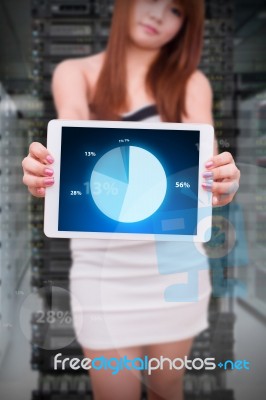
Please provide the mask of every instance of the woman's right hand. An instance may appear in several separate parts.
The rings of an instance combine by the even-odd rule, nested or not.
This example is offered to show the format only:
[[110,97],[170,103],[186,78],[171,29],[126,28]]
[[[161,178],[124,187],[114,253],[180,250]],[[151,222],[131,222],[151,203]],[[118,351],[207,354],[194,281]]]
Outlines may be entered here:
[[54,180],[53,176],[54,172],[50,165],[54,162],[53,158],[49,153],[46,147],[44,147],[41,143],[37,142],[32,142],[29,147],[29,152],[28,156],[24,158],[22,162],[22,166],[24,174],[23,177],[23,182],[28,188],[29,192],[33,195],[37,197],[45,197],[45,188],[54,185]]

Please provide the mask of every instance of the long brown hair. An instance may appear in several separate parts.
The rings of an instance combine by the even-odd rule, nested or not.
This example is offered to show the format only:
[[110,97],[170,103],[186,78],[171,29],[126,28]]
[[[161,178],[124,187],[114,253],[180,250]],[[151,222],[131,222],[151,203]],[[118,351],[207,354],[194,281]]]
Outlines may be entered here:
[[[185,103],[186,87],[189,77],[197,68],[200,60],[203,40],[204,14],[204,0],[179,0],[178,2],[182,8],[184,15],[183,25],[175,38],[162,47],[157,57],[150,67],[146,77],[146,88],[154,97],[158,111],[163,121],[170,122],[181,122],[182,115],[186,115]],[[126,70],[126,49],[128,42],[128,26],[134,0],[116,0],[109,39],[105,55],[105,59],[100,73],[94,95],[90,104],[91,112],[100,120],[120,120],[119,111],[125,109],[127,105]]]

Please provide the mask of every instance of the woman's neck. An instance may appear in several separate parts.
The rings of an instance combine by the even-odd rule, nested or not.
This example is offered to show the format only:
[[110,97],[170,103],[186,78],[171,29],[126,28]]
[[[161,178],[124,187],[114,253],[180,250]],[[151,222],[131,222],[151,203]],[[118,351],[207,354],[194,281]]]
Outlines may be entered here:
[[146,75],[146,74],[154,60],[155,60],[159,52],[157,49],[151,49],[151,50],[143,48],[136,46],[132,43],[128,44],[127,51],[126,60],[127,70],[129,74],[130,77],[132,73],[142,76],[140,75]]
[[155,102],[153,95],[146,86],[146,78],[148,70],[158,54],[158,50],[150,50],[138,47],[133,44],[135,43],[128,43],[126,50],[126,73],[127,75],[126,80],[127,100],[127,104],[124,110],[120,110],[121,114],[134,110],[147,104]]

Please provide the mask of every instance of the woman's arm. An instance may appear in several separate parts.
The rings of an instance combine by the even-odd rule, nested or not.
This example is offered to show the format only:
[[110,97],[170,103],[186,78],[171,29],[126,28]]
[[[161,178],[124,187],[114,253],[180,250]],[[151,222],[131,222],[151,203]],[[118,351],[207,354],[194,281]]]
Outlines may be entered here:
[[[218,147],[216,138],[215,137],[214,150],[214,156],[205,164],[206,170],[203,176],[203,181],[202,185],[204,189],[213,192],[213,206],[223,206],[231,202],[235,195],[239,187],[240,173],[239,169],[238,169],[230,152],[224,152],[218,155]],[[213,98],[211,86],[206,76],[201,71],[196,71],[191,77],[187,85],[186,98],[186,104],[187,116],[182,117],[182,122],[207,123],[213,125],[212,108],[212,100]]]
[[85,120],[90,118],[88,105],[89,103],[89,97],[88,82],[83,71],[82,64],[82,60],[67,60],[59,63],[53,74],[52,81],[52,90],[54,102],[57,113],[58,119],[68,119]]
[[[209,81],[203,73],[197,70],[191,77],[188,82],[187,86],[186,97],[186,109],[188,115],[183,117],[181,122],[204,123],[214,125],[212,113],[212,108],[213,98],[212,89]],[[218,146],[216,137],[215,136],[214,147],[214,155],[218,155]]]
[[[56,109],[59,119],[89,119],[88,98],[88,83],[84,75],[82,65],[82,60],[68,60],[59,64],[55,69],[52,80],[52,90]],[[54,161],[51,155],[45,146],[38,142],[33,142],[29,147],[29,155],[22,160],[23,176],[23,183],[27,186],[30,193],[37,197],[45,197],[45,188],[54,184],[53,174],[54,172],[51,165]]]

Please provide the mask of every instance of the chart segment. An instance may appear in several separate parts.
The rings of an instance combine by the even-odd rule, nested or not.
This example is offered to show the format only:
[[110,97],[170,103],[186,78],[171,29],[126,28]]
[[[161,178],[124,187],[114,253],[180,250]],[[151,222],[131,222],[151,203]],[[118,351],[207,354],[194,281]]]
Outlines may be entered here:
[[110,218],[119,221],[119,217],[121,212],[121,208],[123,204],[123,201],[127,191],[128,185],[120,180],[115,179],[110,176],[102,174],[98,172],[94,171],[92,175],[91,182],[91,193],[94,201],[97,206],[101,212]]
[[129,150],[127,145],[126,150],[121,147],[116,148],[108,152],[102,157],[100,159],[95,166],[94,171],[106,176],[120,181],[128,184],[128,162],[129,154],[128,156]]
[[120,222],[131,223],[143,220],[151,216],[160,206],[164,200],[167,188],[167,178],[163,167],[160,162],[153,154],[142,148],[134,146],[124,146],[115,148],[104,154],[96,164],[91,175],[90,184],[92,197],[96,205],[100,211],[110,218]]

